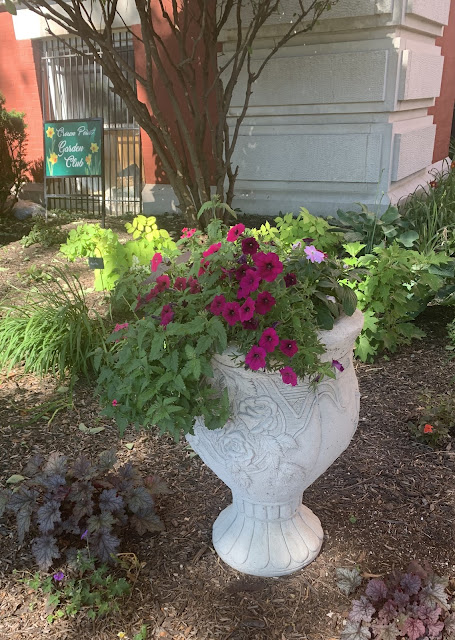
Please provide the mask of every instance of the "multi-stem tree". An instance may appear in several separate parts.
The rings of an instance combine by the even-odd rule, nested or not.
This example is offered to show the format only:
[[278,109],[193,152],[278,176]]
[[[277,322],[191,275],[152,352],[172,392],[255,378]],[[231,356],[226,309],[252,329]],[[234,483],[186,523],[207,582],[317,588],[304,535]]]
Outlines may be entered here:
[[[311,30],[323,13],[338,0],[295,0],[292,11],[286,10],[287,0],[134,0],[140,29],[127,27],[120,13],[118,0],[24,0],[21,4],[46,19],[49,33],[53,36],[57,24],[72,35],[79,36],[111,81],[115,92],[123,99],[144,131],[149,137],[188,223],[195,224],[197,211],[215,193],[221,202],[232,203],[238,170],[232,161],[242,122],[245,118],[255,83],[274,54],[293,37]],[[119,17],[132,34],[136,50],[143,49],[145,64],[131,68],[115,47],[113,36]],[[274,33],[269,51],[261,60],[254,60],[252,54],[256,40],[265,24],[278,15],[282,16],[281,26]],[[240,79],[243,103],[235,118],[228,118],[235,87]],[[220,44],[222,29],[229,29],[236,45],[223,53]],[[136,80],[138,90],[125,79],[128,75]],[[14,9],[11,0],[6,0],[7,7]]]

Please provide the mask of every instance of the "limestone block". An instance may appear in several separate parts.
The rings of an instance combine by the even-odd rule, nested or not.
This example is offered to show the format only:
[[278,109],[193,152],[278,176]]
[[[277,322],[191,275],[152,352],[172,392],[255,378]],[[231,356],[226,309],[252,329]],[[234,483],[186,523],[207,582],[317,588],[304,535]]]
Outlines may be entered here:
[[324,134],[320,130],[310,134],[311,127],[294,127],[293,133],[283,132],[283,127],[277,126],[266,132],[252,129],[249,136],[247,130],[242,130],[233,159],[234,167],[237,163],[240,168],[239,175],[242,181],[257,180],[265,181],[330,182],[339,182],[356,183],[362,182],[377,183],[380,173],[382,134],[354,131],[360,127],[346,127],[346,131],[342,133],[328,132]]
[[[250,104],[252,106],[353,103],[384,102],[389,51],[385,50],[368,50],[366,51],[346,51],[294,56],[282,56],[272,58],[263,73],[255,84]],[[242,106],[244,98],[244,83],[240,81],[233,96],[232,106]]]
[[416,51],[404,50],[402,57],[402,63],[400,73],[400,82],[398,96],[398,100],[409,100],[427,98],[434,98],[439,96],[442,76],[444,58],[440,55],[430,55]]
[[447,24],[450,8],[450,0],[407,0],[406,7],[406,13],[418,17],[425,18],[433,22],[443,25]]
[[392,176],[392,181],[400,180],[415,173],[432,164],[432,158],[436,128],[435,124],[426,126],[418,127],[395,133],[393,147]]

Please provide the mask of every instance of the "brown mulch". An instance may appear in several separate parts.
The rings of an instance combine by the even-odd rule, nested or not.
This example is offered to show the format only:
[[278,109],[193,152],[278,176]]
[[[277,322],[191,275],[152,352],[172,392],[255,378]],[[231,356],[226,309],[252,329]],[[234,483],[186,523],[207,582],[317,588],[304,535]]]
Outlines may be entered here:
[[[454,524],[455,510],[455,448],[436,451],[415,441],[405,425],[419,405],[419,396],[427,389],[438,394],[453,389],[455,362],[447,359],[445,326],[454,314],[450,310],[433,307],[419,321],[429,336],[372,365],[356,364],[362,396],[360,426],[348,450],[305,492],[304,501],[320,518],[326,535],[321,554],[310,566],[289,577],[264,579],[242,575],[220,561],[211,544],[211,526],[221,509],[230,503],[230,492],[196,456],[192,457],[184,442],[177,444],[156,434],[128,432],[121,440],[113,424],[99,416],[99,409],[89,387],[77,388],[73,406],[37,419],[39,405],[54,396],[53,381],[20,376],[20,370],[0,377],[0,484],[23,467],[24,461],[35,452],[60,451],[71,456],[83,452],[92,456],[114,446],[120,459],[138,464],[145,474],[156,473],[167,482],[173,493],[158,498],[158,510],[167,527],[164,533],[141,537],[126,534],[122,551],[135,554],[142,567],[133,583],[132,595],[122,603],[120,612],[92,622],[83,614],[48,625],[43,598],[19,581],[35,569],[27,543],[19,548],[9,520],[0,520],[0,639],[5,640],[81,640],[114,640],[122,630],[132,639],[143,624],[149,625],[147,639],[248,640],[327,640],[339,637],[351,601],[336,586],[335,567],[358,567],[365,578],[405,568],[411,560],[428,561],[438,573],[455,576]],[[106,427],[104,431],[92,436],[78,430],[78,424]],[[9,267],[14,251],[9,250],[7,256],[0,251],[0,265]],[[5,282],[5,272],[0,272],[0,288]]]

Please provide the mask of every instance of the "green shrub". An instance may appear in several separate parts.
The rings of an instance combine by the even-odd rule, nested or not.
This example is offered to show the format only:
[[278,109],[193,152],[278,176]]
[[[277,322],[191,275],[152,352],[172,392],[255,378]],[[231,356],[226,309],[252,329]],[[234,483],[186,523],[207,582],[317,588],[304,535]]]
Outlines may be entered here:
[[445,446],[450,438],[455,435],[455,393],[441,394],[435,394],[427,392],[419,398],[419,402],[418,415],[414,421],[407,423],[412,434],[420,441],[433,447]]
[[89,310],[82,287],[77,277],[55,267],[51,272],[53,276],[52,281],[41,281],[22,306],[3,307],[5,314],[0,323],[0,367],[11,367],[23,364],[25,373],[32,373],[40,375],[51,373],[63,378],[68,371],[73,382],[79,373],[89,378],[93,370],[93,351],[104,344],[105,328],[101,318]]
[[26,127],[24,120],[24,114],[16,111],[7,111],[5,108],[5,98],[0,93],[0,215],[7,213],[13,206],[15,199],[10,197],[12,189],[17,194],[21,185],[26,179],[26,173],[29,165],[25,161]]
[[402,344],[408,344],[413,338],[421,338],[425,334],[412,322],[435,296],[444,283],[444,278],[438,274],[439,267],[450,261],[444,254],[422,255],[415,251],[403,248],[395,243],[388,247],[376,247],[371,254],[358,257],[365,246],[359,243],[343,245],[350,257],[345,259],[345,263],[356,269],[363,269],[363,274],[357,281],[351,282],[350,286],[355,289],[359,304],[359,308],[363,311],[365,319],[364,327],[356,346],[356,356],[363,361],[371,360],[384,349],[393,352]]
[[49,213],[48,220],[41,216],[37,217],[32,227],[27,235],[23,236],[20,242],[25,248],[33,245],[38,244],[46,248],[53,246],[60,245],[65,242],[68,236],[68,231],[61,229],[61,226],[71,222],[75,219],[69,212],[57,210]]

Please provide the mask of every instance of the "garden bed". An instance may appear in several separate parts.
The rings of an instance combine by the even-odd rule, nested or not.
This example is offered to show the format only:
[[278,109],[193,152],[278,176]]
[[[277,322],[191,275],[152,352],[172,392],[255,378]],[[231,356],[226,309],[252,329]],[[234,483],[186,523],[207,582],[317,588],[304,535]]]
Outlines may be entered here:
[[[455,452],[450,446],[439,452],[417,442],[408,431],[407,421],[414,418],[420,396],[427,389],[438,394],[453,388],[455,361],[448,361],[446,325],[453,317],[453,309],[431,307],[419,318],[419,325],[427,332],[427,338],[417,341],[389,359],[379,358],[373,365],[355,364],[362,393],[360,426],[348,450],[305,492],[304,501],[321,519],[326,539],[318,559],[304,570],[285,578],[256,578],[243,575],[222,563],[211,546],[211,526],[220,511],[230,502],[230,492],[196,456],[192,455],[185,442],[174,444],[170,438],[129,431],[120,439],[113,423],[99,416],[99,408],[90,387],[78,386],[73,397],[73,406],[64,406],[64,394],[56,394],[52,379],[21,377],[20,369],[0,376],[0,485],[12,474],[21,471],[25,460],[36,452],[48,453],[55,450],[72,457],[78,452],[93,456],[108,448],[116,448],[119,459],[137,464],[145,474],[157,474],[166,481],[172,492],[157,499],[157,509],[165,524],[165,532],[142,537],[126,535],[120,551],[128,568],[132,594],[122,602],[120,612],[92,621],[82,612],[74,619],[65,619],[50,625],[46,621],[45,598],[33,591],[20,580],[36,571],[28,544],[18,547],[15,533],[8,528],[6,519],[0,520],[0,637],[5,640],[113,640],[122,631],[132,640],[143,624],[148,627],[147,639],[169,638],[174,640],[327,640],[339,637],[351,600],[336,587],[335,568],[358,567],[365,578],[404,569],[411,560],[428,561],[439,575],[454,576]],[[33,265],[42,268],[57,259],[55,249],[23,248],[16,242],[0,250],[0,297],[14,293],[11,284],[32,284],[28,274]],[[85,287],[91,287],[92,275],[82,261],[73,264]],[[103,426],[104,430],[91,436],[78,429],[81,423],[88,427]],[[117,567],[112,572],[125,576],[127,570]],[[102,294],[93,294],[95,301],[101,302]]]

